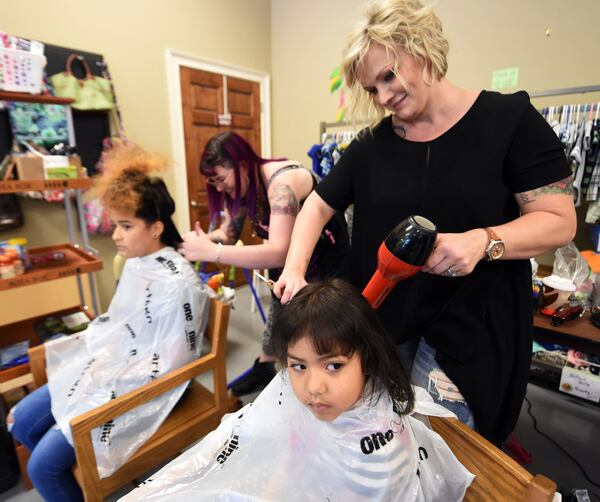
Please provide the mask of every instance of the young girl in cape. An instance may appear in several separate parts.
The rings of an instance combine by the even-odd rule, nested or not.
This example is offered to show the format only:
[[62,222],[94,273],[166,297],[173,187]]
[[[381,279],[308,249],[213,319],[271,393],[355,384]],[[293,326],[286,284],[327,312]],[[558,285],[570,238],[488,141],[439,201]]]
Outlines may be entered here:
[[226,416],[220,426],[197,445],[172,462],[121,501],[213,500],[223,496],[229,500],[318,501],[460,501],[474,477],[458,461],[443,440],[420,420],[426,415],[453,416],[448,410],[434,403],[423,389],[411,388],[403,371],[394,347],[385,334],[368,302],[350,285],[340,280],[308,285],[281,309],[273,325],[273,344],[278,361],[285,367],[254,401],[236,413]]
[[[48,384],[37,389],[21,401],[13,410],[12,435],[31,450],[27,473],[45,501],[83,501],[82,493],[71,472],[75,457],[69,422],[72,418],[139,387],[200,356],[201,337],[207,321],[208,294],[190,265],[175,249],[182,240],[171,219],[175,206],[163,180],[149,174],[167,166],[161,158],[132,145],[120,144],[104,157],[105,173],[96,183],[95,189],[104,207],[108,210],[114,225],[113,238],[119,254],[127,260],[115,294],[107,312],[93,321],[83,333],[57,339],[45,344]],[[91,432],[100,477],[108,476],[124,463],[158,428],[185,390],[185,384]]]

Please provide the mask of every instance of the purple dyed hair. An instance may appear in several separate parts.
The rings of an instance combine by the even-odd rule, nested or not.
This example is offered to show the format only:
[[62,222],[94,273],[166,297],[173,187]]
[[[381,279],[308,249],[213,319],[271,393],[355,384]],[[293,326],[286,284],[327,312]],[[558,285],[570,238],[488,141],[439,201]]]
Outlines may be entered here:
[[206,177],[215,176],[215,166],[234,169],[236,192],[233,198],[223,192],[218,192],[214,186],[207,184],[207,190],[210,218],[213,223],[217,220],[224,203],[232,217],[238,213],[242,205],[243,199],[240,192],[241,182],[241,164],[245,163],[248,168],[248,186],[245,203],[250,219],[254,220],[256,209],[256,203],[259,187],[260,167],[267,162],[273,161],[286,160],[285,158],[275,159],[267,159],[259,157],[245,139],[233,132],[227,131],[213,136],[208,142],[202,154],[200,164],[200,172]]

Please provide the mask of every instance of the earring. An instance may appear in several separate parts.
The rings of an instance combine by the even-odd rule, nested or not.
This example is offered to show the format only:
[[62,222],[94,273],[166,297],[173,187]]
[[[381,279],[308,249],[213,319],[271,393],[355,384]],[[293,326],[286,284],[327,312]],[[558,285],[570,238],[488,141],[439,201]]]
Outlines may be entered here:
[[152,235],[153,239],[157,239],[158,237],[158,235],[156,234],[154,234]]

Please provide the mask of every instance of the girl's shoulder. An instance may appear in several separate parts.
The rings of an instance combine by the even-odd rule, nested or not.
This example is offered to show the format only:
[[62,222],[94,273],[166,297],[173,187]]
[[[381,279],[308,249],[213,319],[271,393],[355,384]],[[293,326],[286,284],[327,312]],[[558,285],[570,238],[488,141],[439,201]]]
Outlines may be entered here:
[[154,270],[162,275],[166,279],[182,280],[200,280],[194,270],[193,265],[172,247],[166,246],[156,252],[147,256],[142,259],[146,267]]

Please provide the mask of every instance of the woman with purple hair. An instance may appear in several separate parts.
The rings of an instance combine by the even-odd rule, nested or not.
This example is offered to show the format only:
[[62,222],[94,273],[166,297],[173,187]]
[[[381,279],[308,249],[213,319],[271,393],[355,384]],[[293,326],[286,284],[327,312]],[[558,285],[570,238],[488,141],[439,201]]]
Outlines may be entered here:
[[[245,139],[233,132],[222,132],[209,139],[201,158],[200,170],[206,179],[211,227],[220,225],[214,230],[206,234],[196,221],[195,229],[184,235],[180,251],[187,259],[194,261],[208,261],[252,269],[269,269],[270,279],[277,280],[284,264],[296,217],[303,203],[317,183],[316,178],[298,162],[284,158],[276,159],[265,159],[258,156]],[[349,246],[346,226],[342,214],[336,213],[328,222],[309,261],[306,277],[307,281],[330,278],[338,271]],[[233,385],[232,392],[238,396],[255,392],[265,387],[276,373],[270,333],[273,316],[280,302],[272,295],[271,308],[263,336],[262,352],[250,371]],[[239,238],[246,218],[250,218],[256,235],[264,240],[262,244],[243,246],[234,246]]]

